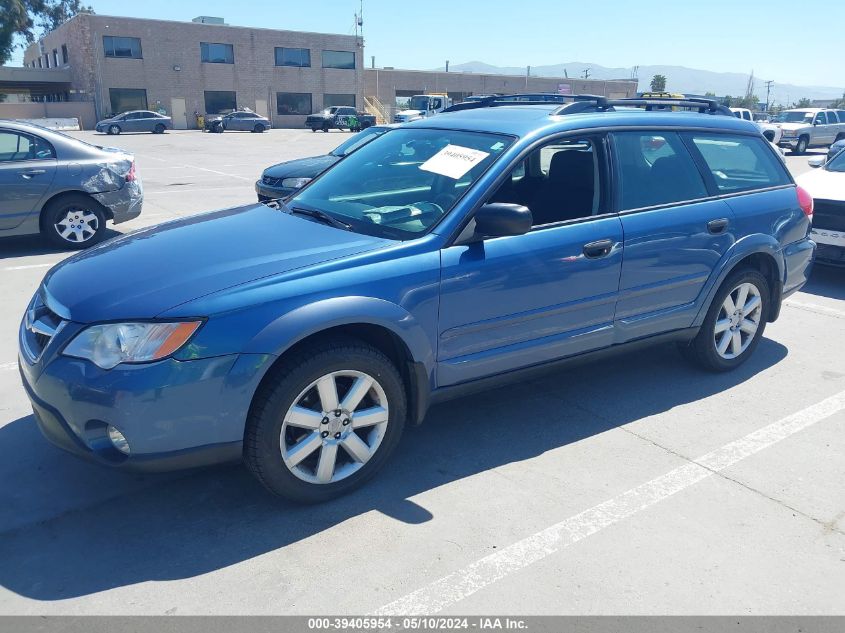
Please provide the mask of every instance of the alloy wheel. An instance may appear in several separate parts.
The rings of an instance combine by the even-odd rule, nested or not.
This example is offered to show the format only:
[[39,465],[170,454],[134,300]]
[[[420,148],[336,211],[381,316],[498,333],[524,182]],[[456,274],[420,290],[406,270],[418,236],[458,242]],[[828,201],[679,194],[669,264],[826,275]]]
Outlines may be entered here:
[[722,304],[715,322],[714,331],[714,342],[718,355],[725,359],[734,359],[743,353],[749,346],[753,340],[762,320],[763,303],[759,289],[753,284],[747,282],[739,285],[728,294]]
[[375,455],[385,435],[389,417],[389,407],[384,388],[370,375],[353,369],[329,373],[314,381],[299,394],[285,415],[281,429],[280,446],[283,461],[290,472],[303,481],[316,484],[329,484],[345,479],[359,470]]
[[55,229],[62,239],[70,243],[79,244],[88,241],[96,234],[99,227],[99,219],[96,214],[88,209],[71,207],[62,215],[54,225]]

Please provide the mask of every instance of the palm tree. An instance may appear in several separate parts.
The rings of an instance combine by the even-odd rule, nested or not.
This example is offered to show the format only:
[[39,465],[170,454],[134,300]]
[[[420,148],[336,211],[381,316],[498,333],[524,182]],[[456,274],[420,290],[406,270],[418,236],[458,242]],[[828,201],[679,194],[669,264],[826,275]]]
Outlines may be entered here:
[[666,83],[667,81],[666,76],[659,74],[653,76],[650,85],[652,92],[664,92],[666,89]]

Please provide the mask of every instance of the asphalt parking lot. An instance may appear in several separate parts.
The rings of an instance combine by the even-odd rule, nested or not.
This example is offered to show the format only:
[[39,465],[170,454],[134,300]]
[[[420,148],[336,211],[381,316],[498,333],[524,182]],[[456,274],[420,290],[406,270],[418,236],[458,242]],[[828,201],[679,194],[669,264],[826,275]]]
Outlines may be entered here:
[[[344,498],[316,507],[299,507],[269,497],[239,465],[169,475],[141,475],[103,470],[51,447],[37,431],[16,369],[17,329],[21,314],[47,268],[66,257],[35,238],[0,240],[0,277],[3,293],[0,315],[0,614],[347,614],[412,612],[462,614],[845,614],[845,271],[817,267],[809,286],[788,300],[777,323],[770,324],[754,357],[732,374],[712,375],[688,366],[670,345],[649,349],[437,406],[422,427],[409,429],[393,459],[371,484]],[[267,134],[175,132],[161,136],[76,134],[86,140],[134,151],[147,198],[141,217],[114,230],[117,234],[193,213],[255,201],[254,182],[264,167],[285,159],[325,153],[349,135],[275,129]],[[786,157],[793,174],[808,170],[807,157]]]

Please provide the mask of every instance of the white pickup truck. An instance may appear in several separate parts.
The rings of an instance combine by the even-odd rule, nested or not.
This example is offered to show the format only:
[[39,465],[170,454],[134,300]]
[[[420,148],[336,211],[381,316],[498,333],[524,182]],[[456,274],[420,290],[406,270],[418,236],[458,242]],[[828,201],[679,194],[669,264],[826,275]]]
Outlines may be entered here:
[[803,108],[786,110],[777,115],[772,122],[782,130],[782,138],[777,144],[781,147],[788,148],[797,154],[804,154],[809,147],[827,147],[837,141],[845,138],[845,110],[837,110],[817,108]]
[[425,95],[415,95],[410,98],[408,109],[397,112],[394,117],[394,123],[403,123],[429,117],[439,113],[452,105],[452,100],[445,94],[427,94]]
[[746,108],[733,108],[729,108],[734,114],[738,118],[756,123],[764,137],[770,142],[776,145],[780,142],[782,134],[780,127],[771,123],[761,120],[757,120],[751,110]]

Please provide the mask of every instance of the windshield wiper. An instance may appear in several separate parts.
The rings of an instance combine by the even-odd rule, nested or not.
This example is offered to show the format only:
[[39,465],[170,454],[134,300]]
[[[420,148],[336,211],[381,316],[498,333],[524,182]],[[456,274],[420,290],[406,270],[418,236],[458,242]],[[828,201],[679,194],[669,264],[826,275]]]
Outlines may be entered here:
[[294,207],[288,212],[291,214],[300,214],[320,220],[331,226],[349,231],[352,231],[352,225],[342,221],[327,213],[315,208],[308,208]]

